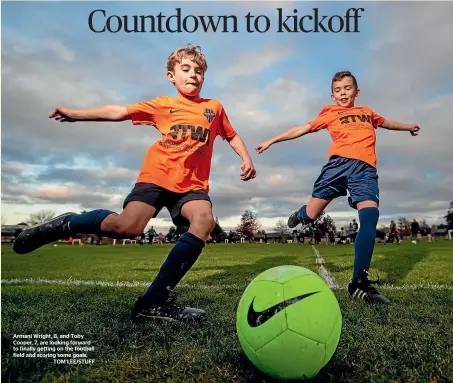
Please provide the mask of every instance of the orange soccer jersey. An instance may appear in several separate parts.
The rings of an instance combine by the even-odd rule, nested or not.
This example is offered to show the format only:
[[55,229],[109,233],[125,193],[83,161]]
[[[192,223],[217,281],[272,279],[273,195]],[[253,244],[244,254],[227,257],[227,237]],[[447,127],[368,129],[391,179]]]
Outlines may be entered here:
[[162,139],[153,144],[148,150],[143,161],[137,182],[154,183],[168,190],[181,193],[193,190],[202,190],[209,191],[209,179],[214,140],[218,134],[223,139],[230,140],[237,134],[230,123],[221,103],[217,101],[208,99],[189,100],[182,97],[161,96],[152,100],[127,106],[128,112],[134,125],[154,125],[162,135]]
[[375,129],[384,123],[385,119],[372,111],[369,107],[361,106],[347,108],[336,105],[327,105],[321,111],[317,118],[309,122],[312,132],[327,128],[333,140],[329,150],[329,159],[335,155],[347,158],[358,159],[376,168],[376,150],[375,152],[376,136]]

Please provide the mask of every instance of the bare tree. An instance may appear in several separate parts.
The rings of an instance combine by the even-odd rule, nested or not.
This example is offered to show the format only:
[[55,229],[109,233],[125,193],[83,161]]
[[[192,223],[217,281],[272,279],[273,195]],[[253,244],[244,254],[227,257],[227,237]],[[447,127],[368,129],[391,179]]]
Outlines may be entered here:
[[400,230],[401,231],[410,226],[410,224],[406,217],[399,217],[397,221],[398,227]]
[[290,230],[286,223],[283,219],[279,219],[281,220],[278,220],[274,229],[278,234],[279,236],[283,238],[288,235],[290,234]]
[[31,213],[29,218],[27,222],[33,225],[47,221],[55,217],[55,212],[53,211],[47,210],[43,210],[35,213]]

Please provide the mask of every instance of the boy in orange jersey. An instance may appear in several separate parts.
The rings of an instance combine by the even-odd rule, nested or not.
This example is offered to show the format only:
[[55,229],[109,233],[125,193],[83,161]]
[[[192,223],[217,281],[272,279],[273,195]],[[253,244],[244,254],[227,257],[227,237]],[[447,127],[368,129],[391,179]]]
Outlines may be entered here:
[[141,234],[150,220],[165,206],[169,211],[176,226],[189,226],[188,232],[182,235],[170,252],[154,280],[145,293],[138,298],[132,310],[132,319],[151,318],[161,318],[188,321],[196,321],[205,317],[203,310],[179,306],[171,292],[196,261],[215,226],[210,199],[208,195],[212,153],[214,140],[218,136],[227,141],[242,160],[240,179],[246,181],[255,178],[256,172],[249,154],[241,138],[232,127],[220,101],[200,97],[207,66],[205,57],[199,47],[190,46],[175,50],[169,57],[167,63],[167,77],[177,90],[177,96],[161,96],[151,100],[127,106],[105,106],[93,109],[79,110],[58,107],[48,116],[60,122],[89,121],[120,121],[131,120],[134,125],[151,125],[157,128],[162,135],[162,139],[154,143],[147,151],[134,188],[125,200],[121,214],[106,210],[96,210],[81,214],[66,213],[49,221],[23,231],[14,242],[13,249],[20,254],[28,253],[50,242],[70,237],[78,233],[94,234],[116,238],[134,237]]
[[366,106],[355,106],[355,100],[360,92],[356,79],[349,71],[335,73],[331,85],[331,98],[336,104],[324,106],[316,119],[301,127],[296,127],[258,145],[256,149],[259,154],[275,143],[293,139],[327,128],[333,140],[329,152],[329,161],[322,169],[321,173],[314,185],[312,196],[309,202],[291,215],[288,220],[288,226],[293,229],[300,223],[310,225],[317,219],[332,200],[341,196],[346,196],[349,190],[349,204],[358,210],[360,228],[355,241],[355,256],[353,277],[348,290],[353,299],[363,299],[367,302],[391,303],[388,299],[377,291],[371,284],[380,281],[371,281],[367,278],[375,243],[376,227],[379,216],[379,192],[376,165],[375,143],[376,139],[375,128],[380,127],[391,130],[408,131],[415,137],[420,128],[414,124],[404,124],[384,119]]

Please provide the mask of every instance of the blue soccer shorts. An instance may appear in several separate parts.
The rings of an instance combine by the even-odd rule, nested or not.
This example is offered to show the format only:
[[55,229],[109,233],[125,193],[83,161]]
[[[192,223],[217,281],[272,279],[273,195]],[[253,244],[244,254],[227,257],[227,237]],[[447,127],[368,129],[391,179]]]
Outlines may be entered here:
[[329,200],[343,196],[347,196],[349,190],[349,205],[355,209],[358,202],[367,200],[374,201],[379,205],[379,196],[378,177],[376,168],[360,160],[346,158],[338,156],[332,156],[322,170],[314,185],[312,196],[317,198]]

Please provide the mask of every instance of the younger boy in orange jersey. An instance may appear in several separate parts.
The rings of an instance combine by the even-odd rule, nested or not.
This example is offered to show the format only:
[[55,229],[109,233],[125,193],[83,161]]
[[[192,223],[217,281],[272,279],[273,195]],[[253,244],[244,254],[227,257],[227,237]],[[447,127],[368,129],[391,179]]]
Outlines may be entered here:
[[70,237],[78,233],[100,235],[115,238],[133,237],[141,234],[150,220],[165,206],[169,211],[176,226],[189,226],[189,230],[179,238],[154,280],[145,293],[139,297],[132,311],[132,319],[149,318],[162,318],[189,321],[202,319],[206,314],[203,310],[179,306],[175,301],[175,295],[170,293],[196,261],[215,226],[210,199],[208,195],[211,163],[214,140],[218,136],[227,141],[237,154],[242,158],[241,179],[245,181],[255,178],[256,174],[253,163],[241,138],[232,127],[220,101],[200,97],[207,66],[206,59],[199,47],[189,46],[174,51],[167,60],[167,78],[176,88],[177,96],[163,96],[147,101],[127,106],[105,106],[93,109],[75,110],[59,106],[48,116],[60,122],[91,121],[120,121],[131,120],[134,125],[151,125],[157,128],[162,135],[162,139],[154,143],[147,151],[134,188],[125,200],[121,214],[99,209],[82,214],[66,213],[49,221],[23,231],[14,242],[13,249],[20,254],[25,254],[53,241]]
[[291,215],[288,220],[288,226],[294,229],[299,223],[310,224],[317,219],[333,199],[350,194],[349,201],[351,207],[358,209],[360,227],[355,242],[355,257],[353,277],[348,289],[353,299],[363,299],[368,302],[390,303],[388,299],[378,292],[371,284],[377,282],[368,280],[368,273],[375,244],[376,228],[379,216],[379,194],[375,147],[376,136],[375,129],[379,127],[391,130],[408,131],[415,137],[420,128],[414,124],[407,124],[386,120],[366,106],[355,106],[355,100],[360,92],[356,79],[349,71],[335,73],[331,85],[331,98],[336,105],[328,105],[323,108],[316,119],[303,126],[293,128],[258,145],[256,149],[259,154],[275,143],[292,139],[327,128],[333,140],[329,152],[329,161],[322,169],[321,173],[314,185],[312,196],[309,202]]

